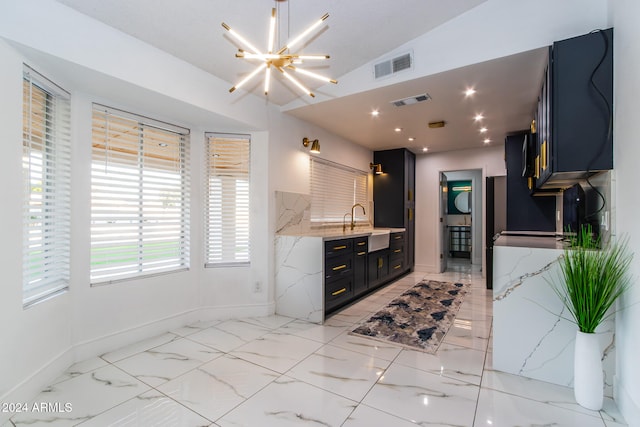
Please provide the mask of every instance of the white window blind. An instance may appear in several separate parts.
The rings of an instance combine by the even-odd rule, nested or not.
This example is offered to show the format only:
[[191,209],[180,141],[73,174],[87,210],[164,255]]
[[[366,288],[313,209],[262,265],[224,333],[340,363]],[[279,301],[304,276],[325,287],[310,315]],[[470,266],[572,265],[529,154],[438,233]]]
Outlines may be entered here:
[[356,221],[364,222],[368,221],[367,186],[368,173],[350,168],[346,166],[320,159],[311,158],[311,176],[310,183],[311,205],[311,221],[321,223],[342,222],[345,214],[350,213],[353,205],[359,203],[367,209],[366,216],[360,208],[356,209]]
[[27,306],[68,289],[69,278],[70,240],[70,110],[68,93],[30,68],[25,65],[23,76],[23,149],[22,159],[23,177],[23,304]]
[[250,138],[246,135],[238,135],[206,133],[207,147],[207,160],[206,231],[205,246],[206,266],[245,265],[250,262],[250,236],[249,232],[250,218],[249,210],[250,206]]
[[105,283],[189,268],[189,130],[144,117],[100,105],[93,104],[92,142],[91,203],[91,260],[90,275],[92,284]]

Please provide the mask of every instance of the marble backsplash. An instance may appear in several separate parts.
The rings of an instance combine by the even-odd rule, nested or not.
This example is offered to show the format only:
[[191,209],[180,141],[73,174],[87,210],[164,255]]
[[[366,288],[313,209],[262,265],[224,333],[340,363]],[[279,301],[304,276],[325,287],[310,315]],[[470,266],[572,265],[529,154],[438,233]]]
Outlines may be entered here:
[[[276,202],[276,226],[275,231],[277,235],[303,235],[321,230],[327,231],[336,230],[342,230],[343,224],[337,223],[320,224],[316,223],[311,224],[311,196],[304,194],[277,191],[275,192]],[[356,230],[371,230],[373,222],[373,202],[371,201],[368,205],[367,211],[370,222],[366,223],[359,222],[356,226]]]
[[311,196],[303,194],[277,191],[275,192],[276,200],[276,234],[302,234],[310,231],[311,227],[310,215],[311,203]]

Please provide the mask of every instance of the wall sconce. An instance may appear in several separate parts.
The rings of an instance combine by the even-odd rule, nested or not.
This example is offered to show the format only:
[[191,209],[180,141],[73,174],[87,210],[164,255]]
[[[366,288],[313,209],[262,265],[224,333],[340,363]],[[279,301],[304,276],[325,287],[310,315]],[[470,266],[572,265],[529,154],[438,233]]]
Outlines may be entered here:
[[315,139],[312,141],[306,137],[304,137],[302,141],[303,147],[308,147],[310,143],[311,145],[310,152],[313,153],[320,153],[320,147],[319,140]]
[[382,167],[382,166],[379,162],[378,164],[370,163],[370,167],[374,172],[374,173],[378,175],[383,174]]

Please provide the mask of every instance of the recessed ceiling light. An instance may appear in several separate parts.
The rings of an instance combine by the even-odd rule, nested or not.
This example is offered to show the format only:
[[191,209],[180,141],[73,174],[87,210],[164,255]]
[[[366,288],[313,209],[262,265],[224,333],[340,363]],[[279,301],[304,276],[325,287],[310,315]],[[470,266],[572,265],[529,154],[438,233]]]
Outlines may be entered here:
[[484,116],[481,114],[476,114],[474,118],[475,121],[480,121],[484,119]]
[[402,128],[398,127],[397,127],[393,130],[398,133],[402,131]]
[[488,138],[485,138],[483,142],[486,144],[490,143],[492,141]]
[[373,110],[371,113],[372,116],[375,117],[379,115],[379,111],[377,110]]
[[488,131],[489,130],[485,127],[481,127],[483,128],[480,128],[479,132],[482,133],[484,133]]
[[428,147],[423,147],[422,151],[425,152],[429,151],[428,150]]
[[409,136],[408,141],[412,142],[415,141],[415,138],[413,137],[410,137]]
[[465,92],[465,96],[467,97],[471,96],[476,93],[476,90],[472,88],[467,88]]

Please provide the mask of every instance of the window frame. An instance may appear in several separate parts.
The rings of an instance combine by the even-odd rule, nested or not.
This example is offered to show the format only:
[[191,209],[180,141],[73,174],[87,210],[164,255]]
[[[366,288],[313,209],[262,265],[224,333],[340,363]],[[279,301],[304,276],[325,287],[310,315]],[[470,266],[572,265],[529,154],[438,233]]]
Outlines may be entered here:
[[[356,224],[370,224],[369,187],[369,173],[338,163],[315,157],[310,157],[310,172],[309,193],[311,197],[311,204],[310,221],[312,227],[320,227],[324,225],[334,225],[343,223],[345,214],[350,213],[353,205],[358,203],[365,207],[366,213],[362,215],[362,210],[357,208],[355,220]],[[334,206],[328,206],[327,200],[332,200],[335,205],[339,192],[342,197],[341,204]],[[348,185],[353,185],[353,192],[350,196],[344,189]],[[365,180],[359,183],[358,180]],[[351,184],[347,180],[352,180]],[[340,191],[335,189],[340,187]]]
[[[190,267],[190,130],[138,114],[96,103],[92,105],[91,220],[90,286],[98,286],[187,271]],[[122,262],[107,261],[101,262],[101,249],[120,248],[115,252]],[[112,217],[104,213],[109,211],[106,201],[110,195],[120,203]],[[109,172],[113,174],[112,193],[105,189]],[[110,136],[110,123],[115,126],[120,136]],[[115,236],[119,231],[125,237],[119,244]],[[99,115],[104,115],[104,129],[100,129]],[[121,269],[120,273],[107,273],[107,268]],[[111,228],[110,240],[101,239]],[[104,142],[103,146],[99,143],[102,133]],[[133,126],[126,129],[130,135],[121,129],[127,126]],[[161,153],[166,148],[168,154]]]
[[[251,265],[251,193],[252,185],[251,180],[252,176],[251,169],[251,135],[247,134],[212,132],[205,132],[205,190],[204,223],[205,232],[204,241],[204,268],[233,267],[246,267]],[[231,174],[239,174],[246,173],[246,189],[240,194],[245,200],[244,204],[237,203],[233,206],[221,206],[220,215],[214,219],[212,208],[212,190],[211,186],[212,170],[215,166],[215,159],[220,157],[213,150],[212,144],[216,139],[228,142],[237,141],[247,146],[241,149],[240,158],[235,160],[241,163],[246,162],[244,169],[231,170]],[[239,247],[237,234],[233,239],[227,238],[231,233],[238,230],[237,226],[232,227],[224,224],[225,218],[229,218],[230,210],[239,209],[245,212],[244,222],[247,224],[241,228],[241,235],[245,236],[241,240]],[[234,253],[240,247],[246,247],[246,256],[239,258],[229,257],[230,247],[235,247]],[[217,194],[218,202],[224,199],[228,201],[237,199],[239,192]],[[212,243],[212,227],[219,223],[218,235]],[[219,256],[211,252],[216,243],[221,247]],[[227,188],[232,184],[228,181]],[[229,158],[223,161],[229,162]]]
[[[71,162],[70,93],[27,65],[23,63],[23,114],[22,163],[23,208],[22,293],[23,308],[28,307],[66,292],[69,288],[71,248],[70,238],[71,232]],[[38,106],[38,96],[43,99],[40,112],[33,111]]]

